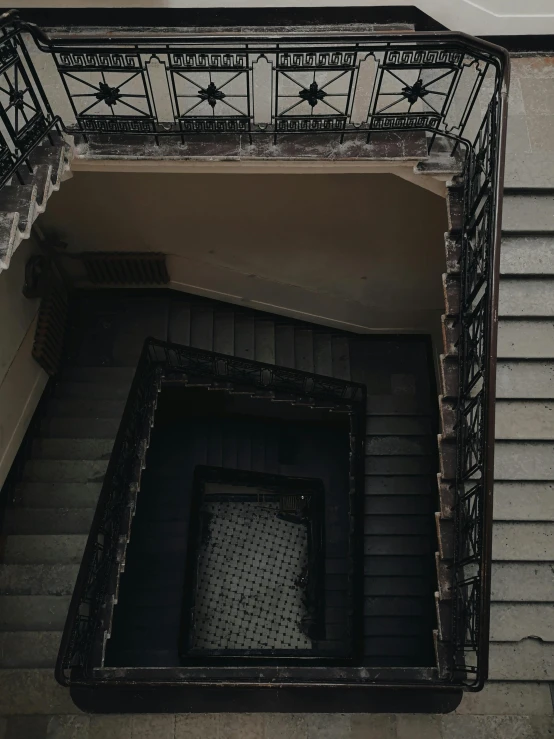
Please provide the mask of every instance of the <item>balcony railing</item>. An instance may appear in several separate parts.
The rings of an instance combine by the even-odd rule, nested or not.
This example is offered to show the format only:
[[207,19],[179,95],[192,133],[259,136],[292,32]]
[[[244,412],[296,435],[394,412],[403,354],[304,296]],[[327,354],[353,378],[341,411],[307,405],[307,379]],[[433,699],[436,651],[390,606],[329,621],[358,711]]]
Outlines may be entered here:
[[[488,672],[488,658],[498,280],[503,168],[509,62],[503,49],[466,35],[450,33],[336,33],[191,34],[177,36],[115,35],[107,38],[78,35],[51,38],[12,12],[2,16],[0,46],[0,186],[23,171],[32,150],[53,130],[72,135],[118,138],[143,137],[157,145],[163,137],[180,144],[192,141],[240,141],[244,146],[273,145],[294,141],[296,147],[313,142],[343,147],[344,156],[367,156],[372,142],[392,132],[418,132],[431,152],[439,147],[463,158],[463,206],[460,267],[461,281],[458,352],[459,384],[456,409],[457,459],[453,577],[452,668],[450,677],[439,684],[480,688]],[[63,667],[84,666],[83,642],[70,641]],[[136,387],[129,398],[123,424],[134,418],[143,400]],[[100,565],[91,559],[83,565],[97,569],[97,577],[103,577]],[[133,433],[124,444],[139,443]],[[105,486],[116,484],[107,476]]]

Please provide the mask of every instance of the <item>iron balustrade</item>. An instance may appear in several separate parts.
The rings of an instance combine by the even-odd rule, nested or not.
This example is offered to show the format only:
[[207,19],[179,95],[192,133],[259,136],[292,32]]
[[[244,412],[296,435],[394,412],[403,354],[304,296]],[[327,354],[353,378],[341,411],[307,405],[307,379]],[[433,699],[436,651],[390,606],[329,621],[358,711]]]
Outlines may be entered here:
[[[247,146],[295,141],[309,146],[316,140],[342,148],[343,156],[369,156],[368,144],[392,132],[415,132],[424,139],[429,153],[438,148],[458,157],[464,166],[459,181],[463,189],[460,271],[461,281],[458,351],[459,379],[456,409],[457,463],[454,521],[455,538],[452,593],[452,672],[446,683],[479,689],[487,676],[488,658],[497,318],[500,232],[509,66],[507,52],[489,43],[457,33],[335,33],[277,32],[162,35],[116,35],[106,38],[80,35],[51,38],[12,12],[2,15],[0,43],[0,185],[5,184],[24,165],[35,146],[54,129],[73,134],[127,141],[134,136],[157,143],[164,137],[176,142],[239,139]],[[136,428],[145,422],[141,378],[146,369],[142,358],[122,423],[127,437],[115,447],[127,453],[137,442]],[[110,470],[106,485],[116,486],[124,496],[120,475],[126,474],[124,465]],[[104,571],[98,548],[92,568],[100,578]],[[76,655],[80,648],[75,641],[68,651]],[[95,523],[99,531],[109,523],[105,520]]]

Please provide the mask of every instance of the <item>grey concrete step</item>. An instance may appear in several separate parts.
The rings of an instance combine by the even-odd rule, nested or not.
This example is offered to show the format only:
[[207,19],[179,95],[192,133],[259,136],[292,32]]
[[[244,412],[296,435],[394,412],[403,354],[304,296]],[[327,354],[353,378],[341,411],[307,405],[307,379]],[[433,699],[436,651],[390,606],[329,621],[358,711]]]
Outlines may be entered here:
[[526,150],[524,153],[515,151],[506,156],[505,168],[505,186],[511,188],[534,188],[541,189],[554,188],[554,152],[544,150],[531,152]]
[[499,322],[498,343],[498,358],[503,359],[519,358],[526,359],[554,359],[554,320],[550,319],[523,320],[505,319]]
[[6,538],[3,561],[7,564],[79,564],[82,558],[87,536],[83,535],[11,535]]
[[94,508],[13,508],[6,512],[3,528],[3,534],[84,534],[88,535],[94,514]]
[[28,225],[31,225],[35,218],[38,189],[36,185],[25,185],[16,184],[12,185],[6,185],[2,188],[2,192],[0,198],[0,211],[4,213],[19,213],[19,220],[18,227],[21,232],[25,231]]
[[72,701],[69,691],[58,684],[55,680],[53,670],[49,668],[16,668],[0,669],[0,715],[5,716],[18,715],[29,716],[45,714],[75,714],[80,712]]
[[550,191],[541,192],[540,190],[524,191],[512,190],[505,187],[503,206],[503,220],[502,225],[503,231],[525,232],[554,231],[554,194]]
[[523,482],[496,482],[494,489],[494,519],[500,521],[554,521],[554,482]]
[[295,363],[296,369],[312,373],[314,372],[314,335],[312,330],[308,329],[295,328],[294,343],[295,341]]
[[40,426],[40,435],[45,437],[58,438],[104,438],[114,440],[120,424],[121,416],[109,418],[87,418],[66,416],[68,417],[47,418],[43,420]]
[[23,482],[18,486],[16,496],[16,505],[21,507],[40,508],[95,508],[103,484],[84,482],[79,483],[69,482]]
[[528,274],[533,275],[554,275],[554,233],[550,235],[545,234],[537,235],[523,235],[511,234],[503,236],[501,248],[501,274],[508,275]]
[[62,370],[61,379],[63,383],[68,382],[83,383],[104,384],[109,387],[111,385],[120,385],[125,384],[130,386],[135,372],[135,367],[119,367],[101,366],[75,367],[67,366]]
[[[230,311],[216,311],[214,315],[214,337],[213,335],[214,346],[213,350],[218,353],[234,355],[234,342],[235,338],[234,333],[234,312]],[[186,344],[188,344],[189,339],[187,339]]]
[[69,565],[61,564],[48,565],[42,564],[25,565],[21,564],[0,564],[0,595],[49,595],[56,596],[71,595],[78,573],[79,565],[73,564]]
[[62,630],[65,623],[71,596],[31,595],[8,595],[0,597],[0,631],[53,631]]
[[19,631],[0,633],[0,668],[54,668],[56,661],[62,634],[61,631],[33,631],[25,632]]
[[270,364],[275,364],[275,325],[274,321],[257,319],[255,323],[255,360]]
[[203,349],[209,351],[213,351],[214,311],[210,308],[196,306],[192,308],[190,316],[190,345],[196,348]]
[[503,642],[514,642],[529,638],[535,638],[550,642],[554,641],[554,603],[500,603],[492,602],[491,607],[491,625],[490,638],[492,642],[498,641]]
[[48,412],[51,416],[72,417],[80,417],[85,425],[90,418],[121,418],[125,404],[125,400],[102,400],[87,398],[83,398],[53,398],[48,404]]
[[491,600],[496,601],[547,602],[554,602],[554,571],[551,563],[544,562],[504,563],[494,562],[492,566],[492,576],[491,581],[492,585]]
[[57,384],[54,391],[55,397],[62,398],[92,398],[100,400],[126,400],[131,386],[131,381],[124,380],[119,382],[92,382],[64,381]]
[[554,282],[553,278],[515,277],[503,277],[500,282],[499,301],[499,317],[527,318],[549,318],[554,317]]
[[34,441],[33,448],[33,457],[37,459],[66,460],[105,460],[109,459],[113,445],[112,439],[93,438],[89,439],[59,438],[39,438]]
[[503,361],[497,363],[497,398],[521,399],[526,398],[538,399],[543,398],[554,399],[554,361]]
[[554,480],[554,442],[510,442],[498,441],[495,446],[495,480]]
[[516,643],[491,643],[489,650],[489,678],[493,680],[505,680],[550,681],[554,680],[554,643],[542,643],[536,639],[527,639]]
[[365,448],[366,454],[377,455],[428,455],[436,451],[435,442],[432,437],[424,436],[397,436],[393,435],[381,436],[371,436],[367,435],[365,443]]
[[32,459],[25,464],[23,481],[40,482],[102,482],[108,464],[108,460],[66,460]]
[[501,522],[496,522],[493,527],[493,541],[492,556],[494,561],[554,561],[554,523],[535,523],[519,522],[515,523]]
[[496,422],[495,433],[498,440],[518,439],[527,440],[554,440],[554,402],[541,400],[537,401],[500,401],[496,402]]

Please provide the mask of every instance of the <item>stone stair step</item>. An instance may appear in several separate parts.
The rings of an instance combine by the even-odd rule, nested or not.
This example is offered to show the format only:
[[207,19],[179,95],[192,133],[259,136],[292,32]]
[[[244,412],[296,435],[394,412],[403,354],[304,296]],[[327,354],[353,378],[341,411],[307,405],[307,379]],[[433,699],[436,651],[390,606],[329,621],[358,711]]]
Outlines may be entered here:
[[491,601],[530,602],[554,602],[554,572],[551,562],[493,562],[492,567],[491,590]]
[[17,631],[0,633],[0,668],[54,668],[56,661],[62,634],[61,631],[33,631],[25,632]]
[[523,190],[507,188],[504,190],[503,207],[503,232],[554,232],[554,193],[550,190]]
[[381,476],[384,475],[432,475],[436,472],[434,456],[405,456],[393,455],[391,456],[366,456],[365,461],[365,474]]
[[275,330],[275,342],[276,346],[275,350],[276,360],[276,364],[280,366],[294,368],[295,364],[294,350],[295,346],[294,337],[294,327],[290,325],[276,325]]
[[70,692],[57,683],[52,668],[8,668],[0,670],[0,715],[6,716],[17,715],[26,715],[75,714],[80,712],[71,699]]
[[3,561],[7,564],[80,564],[87,539],[86,535],[74,535],[10,535],[6,537]]
[[507,401],[497,400],[496,407],[495,431],[497,440],[520,440],[535,441],[554,440],[554,415],[552,411],[552,401],[548,400]]
[[554,318],[554,292],[552,288],[552,281],[548,279],[539,279],[532,277],[506,277],[501,280],[499,295],[499,317],[504,318],[516,318],[520,319],[531,318]]
[[497,398],[506,399],[554,399],[554,361],[534,360],[520,361],[499,361],[497,365]]
[[195,307],[191,309],[190,328],[190,346],[209,351],[213,351],[214,312],[211,308],[199,307]]
[[275,364],[275,322],[268,320],[257,319],[255,323],[255,360],[269,364]]
[[395,416],[367,416],[366,423],[366,432],[368,436],[373,435],[385,436],[389,435],[396,436],[409,436],[411,437],[428,435],[432,433],[432,428],[431,419],[423,417]]
[[494,520],[499,521],[526,521],[530,522],[547,521],[554,522],[554,484],[550,482],[534,482],[523,481],[519,482],[496,482],[494,489]]
[[66,460],[32,459],[26,463],[24,470],[24,480],[38,482],[102,482],[108,465],[108,460]]
[[314,345],[314,373],[327,376],[332,376],[333,371],[332,360],[332,335],[315,331],[313,339]]
[[120,382],[93,382],[65,381],[57,383],[54,393],[55,397],[60,398],[86,398],[102,400],[126,400],[131,386],[131,381],[124,380]]
[[32,595],[9,595],[0,597],[0,631],[52,631],[63,630],[70,601],[70,596]]
[[552,481],[554,477],[554,442],[497,441],[495,448],[495,479],[508,481],[525,480],[538,480]]
[[48,402],[48,412],[51,416],[68,417],[80,417],[85,425],[91,417],[94,419],[101,418],[116,418],[120,419],[124,409],[125,404],[125,400],[101,400],[86,398],[54,398]]
[[57,438],[102,438],[109,439],[113,442],[116,436],[121,420],[121,416],[109,418],[87,418],[66,416],[68,417],[45,418],[40,425],[40,435],[44,437]]
[[13,564],[0,564],[0,595],[23,595],[38,596],[43,595],[60,596],[71,595],[78,573],[79,565],[64,565],[56,564],[52,565],[36,564],[29,565]]
[[234,355],[235,329],[235,316],[234,312],[216,311],[214,315],[214,351],[219,353],[231,355]]
[[554,642],[554,603],[493,603],[491,605],[491,625],[490,638],[491,642],[516,642],[529,638],[539,639],[549,642]]
[[135,373],[135,367],[95,366],[67,366],[62,370],[61,377],[61,382],[82,383],[91,383],[97,385],[103,384],[108,385],[116,385],[131,384]]
[[386,476],[386,475],[365,476],[365,494],[368,495],[429,495],[432,489],[432,482],[425,476],[403,475],[399,474]]
[[4,534],[88,534],[94,515],[94,508],[13,508],[6,512],[3,529]]
[[252,360],[255,358],[255,318],[238,314],[235,317],[235,345],[234,352],[236,357]]
[[[495,680],[510,681],[523,680],[532,685],[531,681],[537,681],[534,685],[538,685],[540,681],[554,681],[554,643],[543,643],[534,639],[528,639],[517,643],[491,643],[489,649],[489,679]],[[546,732],[543,736],[548,736],[548,729]]]
[[550,562],[554,561],[554,523],[517,522],[512,523],[497,521],[493,528],[493,538],[492,555],[494,561],[528,561],[539,562],[546,561]]
[[295,367],[299,370],[312,373],[314,372],[314,338],[313,331],[309,329],[304,329],[296,328],[294,336],[295,348]]
[[18,228],[23,233],[34,222],[38,189],[36,185],[18,185],[5,185],[2,189],[0,195],[0,212],[9,214],[14,213],[19,213]]
[[554,320],[524,320],[504,319],[499,322],[498,345],[498,359],[554,359]]
[[64,460],[105,460],[109,459],[113,445],[112,439],[94,438],[86,439],[64,438],[39,438],[34,441],[33,448],[33,456],[37,459]]
[[391,435],[385,436],[367,435],[365,443],[365,448],[366,454],[377,455],[428,455],[434,452],[432,436],[397,436]]
[[550,234],[531,235],[505,234],[502,239],[500,271],[502,275],[554,275],[554,233]]
[[47,482],[23,482],[18,486],[16,496],[16,505],[20,507],[39,508],[95,508],[103,484],[84,482],[79,483]]

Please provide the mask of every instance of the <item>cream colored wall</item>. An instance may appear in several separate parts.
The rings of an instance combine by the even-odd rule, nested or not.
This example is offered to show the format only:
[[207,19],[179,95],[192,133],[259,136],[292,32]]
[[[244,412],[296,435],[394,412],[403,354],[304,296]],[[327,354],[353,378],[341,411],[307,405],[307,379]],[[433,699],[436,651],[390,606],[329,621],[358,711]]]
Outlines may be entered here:
[[19,447],[47,380],[47,375],[34,360],[31,354],[34,336],[35,322],[39,301],[26,299],[21,292],[24,281],[25,265],[29,257],[37,248],[31,239],[22,243],[13,257],[8,270],[0,274],[0,314],[2,318],[0,322],[0,488],[3,483]]
[[379,174],[318,175],[302,174],[147,174],[104,172],[76,172],[71,184],[54,195],[39,225],[44,229],[55,229],[74,251],[99,250],[149,250],[167,253],[173,288],[358,331],[436,331],[443,306],[441,275],[445,270],[443,233],[446,229],[445,199],[394,176]]

